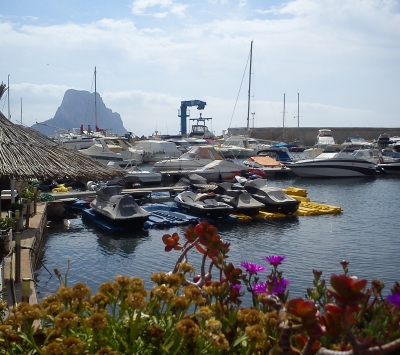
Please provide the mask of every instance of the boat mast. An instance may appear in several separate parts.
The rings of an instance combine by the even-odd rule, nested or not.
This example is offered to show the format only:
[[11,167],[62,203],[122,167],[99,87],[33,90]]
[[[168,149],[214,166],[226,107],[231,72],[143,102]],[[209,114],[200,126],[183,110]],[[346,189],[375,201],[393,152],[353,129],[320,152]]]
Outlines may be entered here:
[[249,121],[250,109],[250,105],[251,83],[251,79],[252,61],[252,53],[253,41],[251,41],[250,56],[249,76],[249,80],[248,97],[248,104],[247,121],[247,132],[249,132]]
[[96,84],[97,86],[96,82],[97,80],[96,76],[97,72],[96,71],[96,66],[95,68],[94,74],[95,84],[95,128],[96,130],[98,126],[97,119],[97,89]]
[[285,139],[285,94],[284,92],[283,103],[283,135],[282,140],[284,143]]

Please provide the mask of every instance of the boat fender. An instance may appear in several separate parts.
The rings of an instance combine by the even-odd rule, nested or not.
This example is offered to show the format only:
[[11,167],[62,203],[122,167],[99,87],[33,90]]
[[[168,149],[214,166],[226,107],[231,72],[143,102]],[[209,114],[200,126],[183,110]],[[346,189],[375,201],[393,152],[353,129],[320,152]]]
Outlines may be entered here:
[[379,162],[382,163],[384,163],[384,160],[382,156],[379,157]]

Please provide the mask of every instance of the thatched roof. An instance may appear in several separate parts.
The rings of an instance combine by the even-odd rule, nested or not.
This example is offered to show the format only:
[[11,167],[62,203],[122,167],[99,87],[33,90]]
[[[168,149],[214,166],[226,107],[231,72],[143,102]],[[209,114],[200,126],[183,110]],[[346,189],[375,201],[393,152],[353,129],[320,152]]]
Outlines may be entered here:
[[126,173],[123,169],[108,167],[94,159],[78,152],[65,147],[53,141],[48,137],[30,128],[11,123],[0,111],[0,176],[12,177],[19,180],[38,179],[47,179],[100,180],[109,180],[118,176],[123,177]]

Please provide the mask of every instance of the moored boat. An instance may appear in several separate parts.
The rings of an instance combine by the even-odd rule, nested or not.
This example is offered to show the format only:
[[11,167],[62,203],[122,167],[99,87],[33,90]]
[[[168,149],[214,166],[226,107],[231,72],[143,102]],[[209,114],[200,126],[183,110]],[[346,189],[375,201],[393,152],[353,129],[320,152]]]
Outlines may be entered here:
[[127,194],[122,195],[121,193],[123,188],[120,186],[109,186],[102,183],[97,190],[95,198],[90,204],[91,210],[100,218],[106,222],[123,228],[141,228],[146,220],[149,218],[150,214],[138,205],[133,197]]
[[214,193],[196,193],[192,191],[184,191],[177,195],[174,200],[181,209],[190,213],[200,216],[202,216],[217,220],[223,219],[227,218],[230,214],[234,210],[233,207],[223,202],[217,201]]

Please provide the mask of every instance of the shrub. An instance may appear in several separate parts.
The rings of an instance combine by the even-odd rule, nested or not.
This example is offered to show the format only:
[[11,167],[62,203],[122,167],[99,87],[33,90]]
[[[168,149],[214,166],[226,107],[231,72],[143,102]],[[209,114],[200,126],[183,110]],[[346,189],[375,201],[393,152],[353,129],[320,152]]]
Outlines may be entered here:
[[[367,281],[348,276],[348,262],[342,261],[343,274],[330,276],[330,285],[326,286],[321,271],[313,270],[313,288],[308,288],[305,298],[290,299],[287,287],[290,282],[284,278],[280,267],[286,256],[270,255],[263,258],[266,265],[243,261],[238,268],[227,261],[230,244],[224,242],[217,233],[216,228],[203,221],[195,227],[191,226],[185,231],[182,245],[178,234],[162,236],[166,252],[176,251],[181,252],[172,271],[153,273],[151,279],[156,285],[149,291],[145,290],[143,280],[136,277],[116,276],[113,282],[106,282],[99,286],[98,293],[92,295],[91,290],[81,282],[69,288],[59,271],[55,270],[61,284],[56,294],[47,296],[38,306],[21,303],[12,310],[12,315],[0,324],[0,345],[7,353],[18,354],[202,354],[329,354],[387,354],[400,349],[400,284],[396,283],[387,299],[382,297],[383,283],[373,280],[371,288],[366,289]],[[201,255],[201,266],[198,274],[188,261],[189,251],[196,251]],[[245,290],[251,294],[252,304],[247,307],[241,306]],[[35,320],[41,320],[41,329],[32,328]],[[25,332],[16,332],[21,326]],[[267,276],[261,276],[265,270]]]

